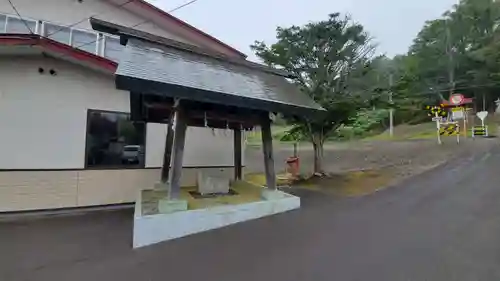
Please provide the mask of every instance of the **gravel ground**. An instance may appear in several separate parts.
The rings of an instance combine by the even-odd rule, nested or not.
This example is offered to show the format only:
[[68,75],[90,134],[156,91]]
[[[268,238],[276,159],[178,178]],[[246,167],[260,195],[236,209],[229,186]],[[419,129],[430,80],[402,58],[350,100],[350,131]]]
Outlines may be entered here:
[[[333,144],[325,144],[324,165],[325,171],[331,173],[341,173],[355,170],[378,169],[389,169],[396,170],[396,176],[395,181],[423,172],[446,162],[460,159],[474,152],[486,151],[500,142],[500,139],[494,138],[466,139],[462,138],[460,144],[457,144],[455,138],[445,138],[443,145],[438,145],[435,139],[404,141],[384,141],[356,142]],[[263,172],[262,153],[260,147],[248,147],[246,151],[246,172]],[[274,148],[276,171],[281,173],[285,168],[285,159],[293,154],[293,147],[288,144],[281,144],[277,143]],[[313,155],[312,146],[304,144],[299,147],[299,154],[302,173],[311,173],[313,165]]]

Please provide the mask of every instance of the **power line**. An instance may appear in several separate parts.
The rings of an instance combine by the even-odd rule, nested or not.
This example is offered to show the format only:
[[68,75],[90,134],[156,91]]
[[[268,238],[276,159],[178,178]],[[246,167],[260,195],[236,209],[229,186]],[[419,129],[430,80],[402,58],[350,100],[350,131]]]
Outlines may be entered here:
[[[192,0],[188,2],[176,7],[175,8],[168,11],[168,13],[171,13],[176,11],[189,5],[194,3],[198,1],[199,0]],[[105,37],[99,37],[98,39],[76,46],[73,47],[75,48],[80,48],[97,42],[103,39]],[[128,28],[133,28],[151,21],[149,18],[148,20],[142,21],[131,26]],[[84,20],[90,19],[90,16],[89,18],[85,18]],[[120,9],[123,8],[124,4],[123,6],[119,7]]]
[[[476,89],[477,88],[492,86],[500,86],[500,83],[494,82],[490,83],[484,84],[471,85],[462,87],[454,87],[453,89],[456,90]],[[419,96],[430,95],[442,92],[447,92],[451,90],[452,88],[442,88],[444,89],[434,90],[425,91],[414,93],[413,92],[412,96]]]
[[33,30],[31,29],[27,23],[23,18],[11,0],[6,0],[8,1],[10,5],[21,20],[27,28],[30,33],[33,34],[34,34]]
[[[192,0],[188,2],[187,2],[176,7],[168,11],[168,13],[172,13],[178,10],[194,3],[198,1],[199,0]],[[129,28],[133,28],[149,22],[152,20],[146,20],[141,22],[140,22],[129,27]]]
[[178,10],[194,3],[198,1],[199,0],[194,0],[187,2],[169,11],[169,13],[170,13],[174,12]]
[[[44,36],[49,37],[60,32],[65,29],[73,27],[87,20],[91,17],[96,17],[100,15],[106,14],[106,13],[110,12],[109,9],[108,11],[91,15],[91,16],[78,21],[72,24],[65,26],[60,27],[60,28],[53,32]],[[126,5],[134,1],[135,0],[129,0],[115,7],[113,7],[113,11],[115,9],[120,9]]]
[[[191,0],[172,9],[168,11],[168,13],[172,13],[176,11],[194,3],[198,1],[199,0]],[[149,22],[150,22],[150,20],[147,20],[140,22],[129,27],[129,28],[133,28]]]

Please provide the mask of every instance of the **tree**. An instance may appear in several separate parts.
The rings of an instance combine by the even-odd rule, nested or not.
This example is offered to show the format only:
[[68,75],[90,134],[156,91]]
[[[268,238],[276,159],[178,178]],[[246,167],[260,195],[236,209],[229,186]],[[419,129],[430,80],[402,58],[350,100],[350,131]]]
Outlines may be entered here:
[[[500,62],[497,55],[499,50],[498,38],[500,39],[498,25],[500,18],[500,2],[492,0],[462,0],[450,10],[446,12],[440,18],[427,22],[415,39],[409,51],[404,60],[404,78],[398,82],[397,89],[401,95],[410,100],[429,100],[430,96],[441,99],[448,99],[451,92],[459,92],[471,97],[486,95],[490,103],[498,96],[500,71]],[[483,99],[478,99],[480,104]]]
[[300,117],[285,116],[294,126],[289,133],[293,134],[299,132],[312,142],[314,150],[314,172],[323,174],[323,148],[325,140],[337,129],[342,125],[348,123],[360,107],[364,107],[371,98],[366,89],[371,87],[362,79],[370,72],[370,63],[374,48],[368,35],[360,24],[353,23],[349,17],[342,17],[337,13],[329,15],[327,20],[311,23],[304,26],[292,26],[287,28],[277,27],[277,42],[269,46],[262,42],[256,41],[251,47],[259,58],[272,67],[283,69],[294,75],[293,82],[305,93],[326,109],[327,113],[320,116],[307,119]]

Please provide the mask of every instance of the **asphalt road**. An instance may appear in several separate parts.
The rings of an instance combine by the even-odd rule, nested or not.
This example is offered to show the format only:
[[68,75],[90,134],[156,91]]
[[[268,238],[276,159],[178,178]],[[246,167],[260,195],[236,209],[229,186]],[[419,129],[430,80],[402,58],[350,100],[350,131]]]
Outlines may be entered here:
[[0,280],[51,280],[94,281],[161,280],[252,281],[256,280],[283,281],[336,281],[456,281],[500,280],[500,149],[496,148],[488,153],[476,154],[445,165],[370,196],[350,199],[337,199],[308,191],[301,191],[303,209],[184,238],[136,250],[129,249],[131,236],[131,212],[124,211],[24,222],[0,224]]

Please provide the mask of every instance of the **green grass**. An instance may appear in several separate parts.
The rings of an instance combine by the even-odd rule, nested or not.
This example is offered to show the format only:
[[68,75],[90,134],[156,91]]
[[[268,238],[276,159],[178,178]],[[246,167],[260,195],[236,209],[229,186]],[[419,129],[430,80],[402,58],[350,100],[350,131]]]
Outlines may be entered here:
[[[261,145],[262,140],[261,137],[261,133],[260,128],[259,130],[251,131],[252,132],[247,132],[247,145],[251,145],[252,146],[257,145]],[[276,125],[278,126],[272,126],[271,128],[272,136],[274,140],[278,140],[282,138],[285,133],[292,127],[290,126],[280,126]]]
[[399,125],[394,128],[394,134],[392,138],[391,137],[388,130],[378,135],[372,136],[364,139],[367,140],[389,140],[394,139],[399,140],[412,139],[431,138],[436,135],[436,126],[434,122],[425,123],[416,125]]
[[[415,125],[408,125],[404,124],[396,126],[394,129],[394,135],[391,139],[388,130],[382,133],[364,138],[362,139],[367,141],[378,140],[406,140],[427,139],[436,138],[436,125],[434,121]],[[247,132],[247,146],[261,146],[261,130],[256,130],[251,132]],[[274,141],[279,141],[283,136],[292,126],[275,125],[271,128]],[[486,121],[490,135],[497,135],[500,122],[497,118],[489,116]],[[470,129],[473,123],[472,121],[468,123],[467,133],[468,137],[473,136]],[[280,141],[280,143],[289,144],[291,145],[295,142],[286,142]],[[475,120],[475,124],[480,124],[480,120]],[[343,141],[348,141],[352,139],[348,138]],[[344,128],[344,131],[351,128]],[[358,139],[353,137],[352,140]],[[340,139],[335,142],[341,141]]]
[[[425,123],[416,125],[399,125],[394,128],[394,136],[391,138],[388,131],[378,135],[367,138],[364,140],[408,140],[423,139],[436,138],[436,126],[435,122],[429,122]],[[486,120],[485,124],[488,126],[489,135],[497,135],[499,123],[492,118]],[[473,122],[469,122],[467,130],[467,136],[472,137],[471,127]],[[476,121],[476,125],[481,123]]]

